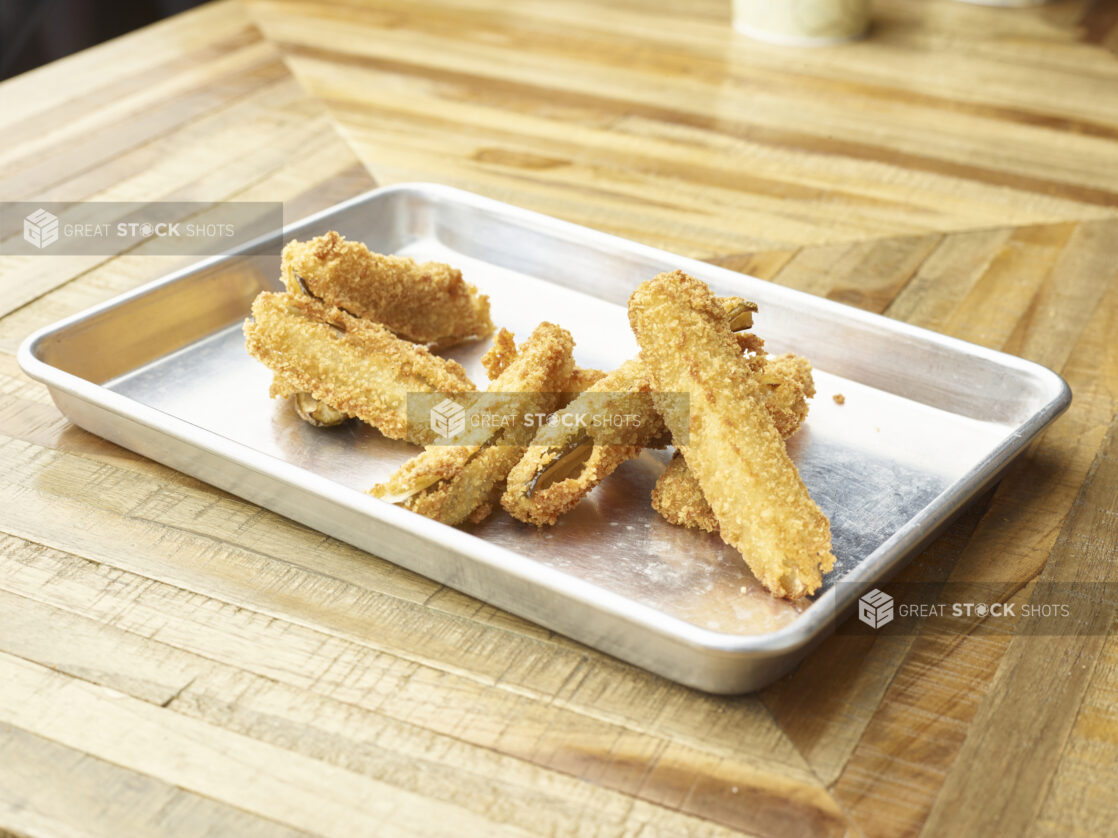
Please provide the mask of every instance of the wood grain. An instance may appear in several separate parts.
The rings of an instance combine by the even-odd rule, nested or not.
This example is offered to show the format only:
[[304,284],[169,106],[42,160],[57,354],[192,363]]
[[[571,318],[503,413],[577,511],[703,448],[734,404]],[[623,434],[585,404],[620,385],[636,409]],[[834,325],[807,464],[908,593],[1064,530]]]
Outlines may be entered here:
[[[334,130],[322,105],[306,95],[290,76],[278,53],[235,5],[226,3],[154,26],[5,83],[3,129],[6,142],[0,154],[0,182],[5,200],[82,201],[283,201],[290,220],[376,185]],[[88,299],[93,303],[197,258],[127,256],[99,275],[110,259],[109,255],[58,257],[0,256],[0,313],[13,312],[72,279],[90,274],[93,286],[103,279],[111,284]],[[60,86],[71,91],[68,97],[43,97],[40,91]],[[9,325],[25,332],[26,318]]]
[[1038,10],[1011,12],[960,5],[952,1],[883,0],[874,4],[873,37],[841,48],[794,51],[763,45],[731,32],[727,2],[603,4],[576,0],[510,6],[490,0],[356,3],[251,1],[249,11],[307,89],[327,104],[355,149],[381,182],[434,178],[695,256],[933,231],[1076,220],[1110,214],[1118,201],[1118,99],[1108,94],[1118,81],[1114,60],[1082,28],[1087,9],[1053,18]]
[[[1044,800],[1036,791],[1046,792],[1093,675],[1093,670],[1116,620],[1112,602],[1084,595],[1073,603],[1083,632],[1065,637],[1030,633],[1028,624],[1040,618],[1022,616],[1021,634],[1008,643],[996,676],[975,717],[959,755],[960,769],[950,774],[923,828],[929,834],[943,833],[974,834],[999,828],[1022,835],[1035,820]],[[1108,517],[1118,516],[1118,420],[1113,421],[1038,581],[1078,582],[1086,588],[1092,583],[1118,581],[1112,561],[1118,547],[1118,528],[1099,525]]]
[[[669,836],[1109,835],[1118,812],[1118,650],[1112,629],[1074,636],[831,636],[792,673],[755,696],[714,697],[675,685],[296,524],[74,428],[12,357],[29,331],[135,287],[186,260],[135,253],[114,257],[0,257],[0,835],[365,834],[374,821],[387,834]],[[1072,0],[1012,13],[945,0],[880,0],[869,40],[844,47],[790,52],[730,33],[727,2],[590,2],[224,0],[0,84],[0,182],[5,200],[282,200],[289,221],[380,184],[415,178],[455,184],[1037,361],[1061,372],[1075,393],[1070,411],[900,576],[904,581],[1009,581],[1025,603],[1047,579],[1114,580],[1118,382],[1118,20],[1106,3]]]

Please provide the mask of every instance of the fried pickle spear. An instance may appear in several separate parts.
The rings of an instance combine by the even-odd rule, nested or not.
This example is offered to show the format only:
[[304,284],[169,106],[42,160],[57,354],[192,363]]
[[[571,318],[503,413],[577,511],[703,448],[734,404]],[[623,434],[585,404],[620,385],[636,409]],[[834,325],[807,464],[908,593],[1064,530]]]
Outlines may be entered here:
[[493,331],[488,298],[464,281],[459,270],[437,262],[417,263],[409,258],[373,253],[363,243],[347,241],[337,232],[332,231],[306,242],[291,241],[282,249],[281,276],[288,292],[314,298],[342,309],[356,317],[381,323],[397,335],[408,340],[441,348],[490,335]]
[[[638,357],[606,375],[593,371],[583,371],[589,386],[581,387],[585,392],[558,413],[556,422],[540,429],[524,457],[510,473],[501,504],[515,519],[541,526],[555,524],[560,516],[567,513],[625,461],[637,457],[645,447],[664,447],[668,440],[666,430],[651,400],[651,384]],[[761,352],[762,343],[756,336],[740,334],[751,326],[757,305],[737,297],[729,297],[720,300],[729,328],[737,333],[737,339],[743,351]],[[623,421],[621,426],[612,423],[582,428],[577,423],[578,417],[616,418]]]
[[[516,519],[541,526],[553,524],[622,463],[638,455],[643,448],[667,441],[665,428],[654,408],[650,393],[651,388],[639,359],[632,359],[593,384],[556,415],[559,419],[542,427],[521,459],[508,475],[507,487],[500,504]],[[618,417],[618,425],[578,427],[578,417]],[[573,422],[564,424],[561,417],[569,417]]]
[[469,445],[431,445],[399,469],[384,482],[369,490],[370,494],[447,524],[481,521],[492,511],[496,495],[511,468],[523,455],[532,431],[522,420],[525,415],[547,415],[557,407],[563,388],[574,368],[572,353],[574,341],[566,330],[549,323],[542,323],[518,349],[513,343],[511,334],[502,329],[484,363],[490,370],[498,367],[498,354],[503,356],[503,369],[486,391],[493,397],[484,405],[488,414],[511,419],[472,439]]
[[382,325],[362,319],[308,297],[281,293],[263,292],[253,301],[252,316],[243,326],[248,351],[275,373],[270,392],[273,397],[285,397],[307,392],[313,401],[327,405],[335,412],[360,418],[391,439],[407,438],[406,407],[407,393],[441,391],[463,392],[476,389],[459,363],[438,357],[424,347],[400,339]]
[[[640,286],[629,300],[629,318],[654,389],[653,400],[717,519],[721,538],[740,551],[753,573],[774,595],[794,599],[813,593],[822,583],[822,573],[834,568],[829,522],[810,497],[763,402],[761,388],[726,323],[725,315],[707,285],[679,271],[662,274]],[[670,395],[683,392],[690,394],[686,402]]]
[[[805,420],[808,412],[807,399],[815,395],[810,363],[802,357],[789,354],[777,357],[749,358],[749,362],[762,386],[761,391],[765,408],[781,436],[786,439],[796,432]],[[677,452],[657,481],[652,493],[652,507],[669,523],[715,533],[719,531],[718,522],[704,496],[698,482],[690,472],[682,455]]]

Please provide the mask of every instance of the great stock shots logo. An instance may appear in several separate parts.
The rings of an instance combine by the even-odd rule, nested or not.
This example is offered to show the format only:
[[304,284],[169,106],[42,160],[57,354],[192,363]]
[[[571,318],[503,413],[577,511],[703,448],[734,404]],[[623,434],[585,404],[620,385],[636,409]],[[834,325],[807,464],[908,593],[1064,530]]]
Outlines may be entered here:
[[450,399],[445,399],[433,408],[430,413],[430,429],[442,438],[447,439],[458,435],[466,426],[466,413],[465,408]]
[[59,219],[54,215],[44,209],[40,208],[25,217],[23,227],[23,237],[25,241],[37,248],[41,249],[55,242],[59,236]]
[[278,256],[283,243],[283,204],[277,202],[115,202],[0,201],[0,255],[42,255],[46,256],[97,255],[208,255],[242,254],[246,256]]
[[884,626],[894,619],[894,601],[892,597],[879,589],[875,589],[862,596],[859,600],[858,613],[859,620],[875,629]]

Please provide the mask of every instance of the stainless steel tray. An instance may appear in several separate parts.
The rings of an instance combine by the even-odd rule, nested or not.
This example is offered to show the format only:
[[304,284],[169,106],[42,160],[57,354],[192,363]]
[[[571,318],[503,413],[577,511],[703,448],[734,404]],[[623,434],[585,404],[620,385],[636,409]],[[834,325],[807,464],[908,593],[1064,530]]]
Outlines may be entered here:
[[[81,427],[342,540],[669,678],[712,692],[733,693],[760,688],[790,668],[851,610],[858,594],[889,576],[997,474],[1071,399],[1062,378],[1035,364],[706,264],[442,186],[413,183],[369,192],[277,233],[258,254],[213,258],[32,334],[20,348],[19,363],[30,376],[45,383],[62,412]],[[759,302],[756,329],[773,352],[797,351],[815,364],[818,391],[807,423],[789,444],[810,492],[831,520],[838,563],[812,603],[777,601],[760,588],[738,555],[714,537],[668,525],[650,509],[648,493],[668,454],[650,451],[624,466],[557,527],[537,531],[500,514],[479,526],[455,530],[363,494],[416,450],[354,423],[335,429],[314,429],[297,420],[287,404],[268,399],[269,372],[244,351],[240,325],[258,291],[277,287],[280,241],[318,235],[333,228],[378,250],[452,263],[492,298],[494,321],[524,337],[542,319],[565,325],[577,339],[576,358],[582,365],[610,369],[636,353],[624,305],[640,281],[678,267],[706,281],[720,294],[739,294]],[[477,382],[486,381],[478,362],[485,346],[453,352]]]

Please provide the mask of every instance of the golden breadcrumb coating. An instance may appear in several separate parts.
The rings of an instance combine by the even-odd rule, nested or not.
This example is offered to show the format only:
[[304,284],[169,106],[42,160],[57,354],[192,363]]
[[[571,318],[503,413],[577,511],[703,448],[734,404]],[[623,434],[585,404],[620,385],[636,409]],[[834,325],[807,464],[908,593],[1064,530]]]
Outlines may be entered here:
[[406,402],[407,393],[441,391],[462,392],[476,389],[459,363],[433,355],[427,348],[398,338],[382,325],[351,316],[345,312],[303,295],[263,292],[253,301],[252,316],[243,326],[248,352],[275,372],[270,395],[284,397],[306,392],[335,410],[361,419],[393,439],[405,439],[407,431]]
[[[632,359],[599,380],[557,413],[556,420],[539,429],[523,458],[509,473],[506,491],[501,499],[502,506],[516,519],[541,526],[553,524],[622,463],[634,457],[658,439],[666,441],[665,428],[652,403],[650,384],[639,359]],[[536,482],[551,464],[580,444],[585,445],[586,461],[580,462],[577,473],[546,485]],[[638,417],[639,424],[603,427],[582,427],[561,421],[564,416],[574,419],[580,416]]]
[[781,436],[786,439],[796,432],[806,420],[809,408],[808,400],[815,395],[811,364],[803,357],[792,354],[778,356],[765,356],[757,368],[755,377],[760,386],[761,396],[765,407]]
[[604,371],[595,369],[576,367],[563,388],[565,393],[569,394],[572,398],[587,390],[607,375]]
[[[640,286],[630,298],[629,316],[654,392],[654,402],[715,514],[723,540],[740,551],[753,573],[774,595],[794,599],[813,593],[822,585],[822,573],[834,568],[829,523],[809,495],[762,400],[761,388],[728,326],[725,314],[707,285],[679,271],[662,274]],[[665,397],[682,392],[689,393],[689,401]]]
[[[800,356],[785,355],[776,357],[764,357],[757,369],[757,380],[762,383],[761,392],[764,406],[781,436],[786,439],[796,432],[806,419],[808,408],[807,399],[815,394],[810,363]],[[677,452],[668,466],[658,479],[652,494],[652,506],[663,518],[671,523],[715,533],[719,530],[717,521],[697,481],[690,472],[682,455]]]
[[490,381],[494,380],[504,372],[515,358],[518,351],[515,342],[513,333],[505,328],[501,328],[496,335],[492,346],[480,360]]
[[[513,333],[507,329],[502,327],[497,333],[492,346],[480,360],[490,382],[504,372],[516,357],[518,351]],[[582,392],[607,374],[600,370],[583,368],[575,366],[561,390],[572,397]]]
[[431,445],[406,463],[385,481],[369,490],[372,495],[393,502],[438,521],[453,525],[468,521],[478,523],[493,507],[493,496],[515,463],[520,460],[531,437],[531,429],[520,420],[528,414],[549,414],[556,408],[564,385],[573,371],[573,340],[566,329],[543,322],[515,352],[504,351],[511,360],[487,390],[494,398],[488,408],[499,415],[512,417],[514,421],[503,427],[496,427],[469,445]]
[[719,533],[718,522],[697,481],[687,466],[682,454],[676,452],[666,469],[660,474],[652,493],[652,507],[669,523],[713,533]]
[[418,263],[409,258],[373,253],[363,243],[347,241],[337,232],[332,231],[306,242],[291,241],[282,250],[281,277],[289,293],[313,297],[358,317],[382,323],[394,333],[410,341],[444,347],[492,334],[488,297],[464,281],[459,270],[437,262]]

